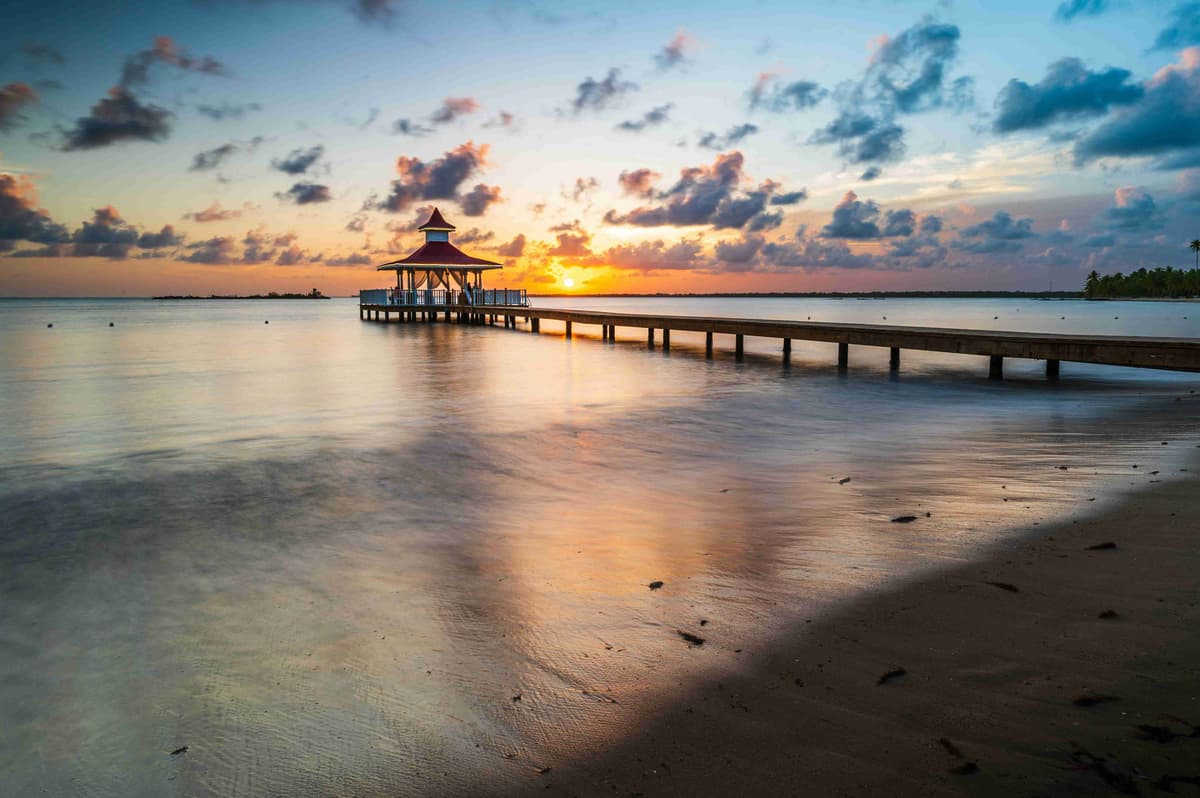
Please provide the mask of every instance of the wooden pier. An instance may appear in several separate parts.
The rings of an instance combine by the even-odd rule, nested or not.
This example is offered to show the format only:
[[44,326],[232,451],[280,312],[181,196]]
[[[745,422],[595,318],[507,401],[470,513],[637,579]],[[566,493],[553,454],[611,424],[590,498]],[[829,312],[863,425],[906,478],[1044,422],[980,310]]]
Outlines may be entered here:
[[539,333],[542,319],[563,322],[565,338],[571,338],[577,325],[599,326],[602,341],[614,341],[617,327],[646,329],[647,345],[653,349],[658,331],[663,349],[669,351],[671,331],[705,333],[705,356],[713,357],[715,335],[732,336],[735,359],[743,359],[745,336],[781,339],[784,361],[790,358],[792,340],[837,343],[837,366],[848,368],[850,346],[888,347],[890,369],[899,369],[902,349],[984,356],[989,357],[989,377],[1003,379],[1004,358],[1045,360],[1047,378],[1058,378],[1062,361],[1182,371],[1200,371],[1200,339],[1014,332],[849,323],[641,314],[567,309],[480,305],[468,307],[449,305],[412,308],[384,305],[360,305],[361,319],[388,321],[395,315],[397,321],[452,321],[476,324],[503,324],[507,329],[527,325],[530,332]]

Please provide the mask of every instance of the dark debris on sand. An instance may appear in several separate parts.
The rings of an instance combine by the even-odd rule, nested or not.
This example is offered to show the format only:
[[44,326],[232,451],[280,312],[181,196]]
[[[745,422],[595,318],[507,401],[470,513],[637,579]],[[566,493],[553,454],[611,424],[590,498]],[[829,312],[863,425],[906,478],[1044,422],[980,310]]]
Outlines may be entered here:
[[1078,707],[1092,707],[1100,704],[1120,701],[1119,697],[1111,695],[1099,694],[1083,694],[1075,699],[1072,703]]
[[877,685],[883,685],[893,680],[907,675],[907,669],[900,667],[889,671],[880,676],[877,682]]
[[910,523],[918,519],[917,517],[912,515],[904,515],[906,516],[901,516],[891,519],[891,523]]
[[189,746],[185,745],[170,752],[169,756],[177,756],[181,755],[185,753],[189,750]]
[[651,591],[658,590],[664,586],[664,582],[660,580],[656,580],[651,582],[647,585]]
[[999,589],[1009,592],[1017,593],[1020,592],[1018,587],[1010,583],[998,581],[988,581],[985,583]]
[[1086,550],[1091,551],[1095,551],[1114,550],[1118,548],[1116,543],[1111,541],[1107,541],[1086,547]]
[[677,632],[681,638],[690,644],[697,646],[703,645],[706,640],[683,630],[677,630]]

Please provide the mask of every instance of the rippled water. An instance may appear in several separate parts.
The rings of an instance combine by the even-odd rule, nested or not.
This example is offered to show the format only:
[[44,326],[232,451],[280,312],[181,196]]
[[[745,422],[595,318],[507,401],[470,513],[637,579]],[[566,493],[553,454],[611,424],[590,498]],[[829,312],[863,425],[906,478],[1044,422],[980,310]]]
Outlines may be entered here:
[[[779,341],[747,339],[748,359],[703,359],[702,340],[675,333],[672,352],[647,351],[643,331],[628,330],[614,346],[583,327],[567,342],[549,321],[538,336],[496,328],[360,323],[354,302],[0,301],[0,793],[150,796],[478,794],[536,783],[534,769],[599,750],[645,721],[682,683],[727,668],[789,626],[867,592],[980,553],[1025,531],[1182,469],[1199,439],[1193,375],[1064,364],[1061,382],[1046,383],[1038,363],[1011,363],[1004,384],[987,382],[984,358],[905,352],[900,374],[887,374],[887,352],[852,347],[850,371],[838,374],[831,344],[797,344],[790,369],[779,363]],[[963,300],[542,299],[537,304],[745,316],[1121,334],[1200,336],[1200,307],[1183,303],[1107,303]],[[708,643],[689,649],[676,630],[701,631]]]

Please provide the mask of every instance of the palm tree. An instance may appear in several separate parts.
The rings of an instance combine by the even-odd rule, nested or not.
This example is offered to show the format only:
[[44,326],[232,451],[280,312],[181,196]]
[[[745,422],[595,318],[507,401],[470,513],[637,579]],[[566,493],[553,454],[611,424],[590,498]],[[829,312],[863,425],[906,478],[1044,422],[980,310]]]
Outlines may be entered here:
[[1200,239],[1195,239],[1190,242],[1189,247],[1196,255],[1196,268],[1200,269]]

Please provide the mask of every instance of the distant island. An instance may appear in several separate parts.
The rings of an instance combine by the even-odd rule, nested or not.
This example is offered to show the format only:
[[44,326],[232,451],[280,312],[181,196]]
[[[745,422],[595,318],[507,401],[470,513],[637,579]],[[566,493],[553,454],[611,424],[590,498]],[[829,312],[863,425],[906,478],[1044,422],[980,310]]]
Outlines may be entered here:
[[1200,270],[1188,270],[1166,267],[1149,270],[1142,268],[1128,274],[1100,275],[1094,270],[1087,277],[1083,294],[1087,299],[1132,299],[1141,298],[1180,299],[1200,296]]
[[329,297],[322,294],[319,290],[314,288],[308,294],[296,293],[285,293],[271,292],[267,294],[243,295],[218,295],[214,294],[207,296],[185,295],[176,295],[154,296],[154,300],[249,300],[272,299],[329,299]]
[[653,293],[529,293],[530,297],[582,297],[597,298],[612,297],[635,298],[675,297],[714,298],[808,298],[853,299],[922,298],[988,299],[994,298],[1071,299],[1079,299],[1083,295],[1078,291],[948,291],[873,291],[851,292],[765,292]]

